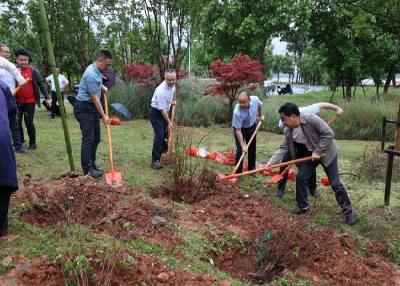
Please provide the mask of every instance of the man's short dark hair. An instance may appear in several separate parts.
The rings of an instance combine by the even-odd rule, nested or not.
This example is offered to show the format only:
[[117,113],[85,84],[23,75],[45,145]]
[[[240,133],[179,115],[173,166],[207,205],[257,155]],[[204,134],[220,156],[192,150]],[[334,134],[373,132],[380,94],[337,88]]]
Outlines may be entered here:
[[296,104],[289,102],[287,102],[279,108],[278,112],[281,113],[282,113],[286,116],[292,116],[290,115],[300,116],[300,112],[298,107]]
[[167,68],[166,70],[165,68],[165,73],[176,73],[176,70],[173,68]]
[[18,48],[15,52],[15,56],[17,57],[21,55],[23,56],[27,56],[29,59],[30,55],[29,53],[26,49],[22,48]]
[[100,50],[98,54],[97,55],[96,60],[103,59],[113,59],[113,57],[111,53],[107,50]]

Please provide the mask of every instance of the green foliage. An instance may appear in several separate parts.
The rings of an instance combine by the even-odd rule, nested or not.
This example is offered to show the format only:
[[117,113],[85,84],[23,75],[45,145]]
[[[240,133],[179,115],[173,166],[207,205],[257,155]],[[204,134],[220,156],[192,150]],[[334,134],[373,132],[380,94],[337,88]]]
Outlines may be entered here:
[[203,8],[201,25],[202,31],[200,38],[204,41],[208,54],[212,54],[212,58],[229,59],[238,54],[245,54],[262,62],[265,48],[267,43],[272,37],[285,30],[289,21],[289,15],[291,11],[292,0],[284,2],[275,0],[265,0],[261,1],[257,0],[245,1],[240,0],[228,1],[222,1],[212,0]]

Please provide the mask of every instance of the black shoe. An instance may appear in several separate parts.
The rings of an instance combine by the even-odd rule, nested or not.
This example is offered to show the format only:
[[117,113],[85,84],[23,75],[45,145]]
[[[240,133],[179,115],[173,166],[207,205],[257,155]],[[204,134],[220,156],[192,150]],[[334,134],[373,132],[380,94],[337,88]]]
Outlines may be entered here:
[[87,175],[92,177],[94,178],[98,178],[102,176],[103,175],[103,171],[95,170],[96,169],[91,169],[87,174]]
[[98,171],[103,172],[103,169],[98,167],[96,164],[97,163],[93,163],[92,160],[90,164],[92,169]]
[[151,168],[156,169],[158,170],[163,168],[162,164],[158,161],[154,162],[151,163]]
[[298,215],[304,214],[308,212],[309,211],[309,207],[305,208],[301,208],[297,207],[293,209],[292,208],[291,213]]
[[282,190],[278,190],[278,193],[277,191],[276,195],[278,198],[283,198],[285,193],[285,191],[283,188]]
[[23,146],[19,147],[21,148],[17,148],[15,149],[15,153],[25,154],[28,153],[28,149],[27,151],[26,148]]
[[355,224],[357,220],[357,216],[355,212],[352,210],[345,212],[345,216],[346,224],[350,225],[354,225]]
[[4,229],[0,229],[0,237],[5,236],[8,234],[8,229],[6,228]]
[[310,191],[310,195],[316,198],[320,197],[321,196],[320,192],[319,192],[316,190],[312,191]]
[[28,148],[28,150],[33,150],[37,149],[37,147],[36,143],[32,143],[34,144],[30,144]]

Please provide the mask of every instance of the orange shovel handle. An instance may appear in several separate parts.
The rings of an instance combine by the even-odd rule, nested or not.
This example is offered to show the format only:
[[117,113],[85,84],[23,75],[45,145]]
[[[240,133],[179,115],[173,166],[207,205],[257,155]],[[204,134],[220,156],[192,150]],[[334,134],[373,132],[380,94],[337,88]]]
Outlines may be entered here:
[[[114,170],[113,154],[112,145],[111,132],[109,123],[108,125],[107,123],[106,128],[108,143],[108,147],[109,155],[110,167],[112,173]],[[108,94],[107,92],[104,93],[104,97],[105,113],[107,117],[109,117],[108,104],[107,98]]]
[[225,176],[221,177],[221,179],[230,179],[240,177],[245,175],[249,175],[262,172],[269,169],[278,168],[286,166],[293,164],[298,164],[304,162],[309,161],[313,159],[312,156],[310,156],[308,157],[302,158],[282,163],[275,164],[267,168],[268,167],[265,167],[244,172],[236,174],[232,174]]

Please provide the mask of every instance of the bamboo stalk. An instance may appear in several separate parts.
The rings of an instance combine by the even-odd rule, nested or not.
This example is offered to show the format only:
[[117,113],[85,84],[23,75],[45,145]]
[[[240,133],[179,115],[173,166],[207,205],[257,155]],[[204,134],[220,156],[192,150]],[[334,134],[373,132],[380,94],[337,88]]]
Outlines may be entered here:
[[39,0],[40,15],[42,28],[44,32],[45,37],[47,46],[48,57],[55,84],[56,88],[57,99],[59,104],[60,110],[60,114],[64,135],[69,163],[71,171],[75,170],[69,133],[65,115],[64,103],[62,99],[58,77],[56,70],[56,63],[54,55],[52,43],[51,41],[49,27],[45,7],[44,0]]

